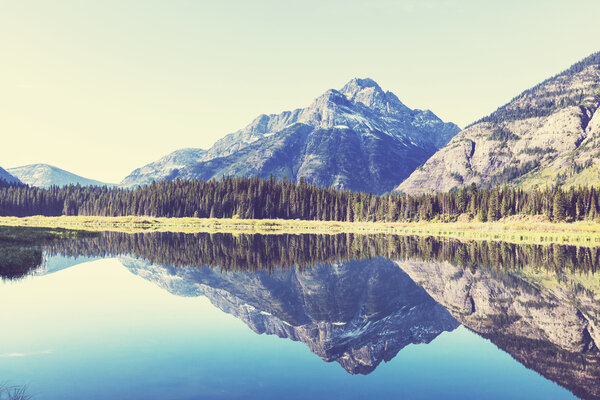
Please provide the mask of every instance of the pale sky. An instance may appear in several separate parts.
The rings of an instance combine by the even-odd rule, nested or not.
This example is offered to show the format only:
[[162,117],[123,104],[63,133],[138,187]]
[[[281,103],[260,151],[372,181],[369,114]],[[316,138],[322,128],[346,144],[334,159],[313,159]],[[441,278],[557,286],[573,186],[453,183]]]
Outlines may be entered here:
[[313,0],[293,1],[273,0],[165,1],[0,0],[0,144],[0,166],[6,168],[35,163],[47,163],[93,179],[117,183],[134,169],[181,147],[209,147],[215,140],[242,127],[261,113],[274,113],[306,106],[328,88],[340,88],[353,77],[369,77],[397,95],[410,108],[428,108],[445,120],[463,126],[495,110],[517,94],[599,49],[597,29],[600,1],[592,0],[566,1],[486,0]]

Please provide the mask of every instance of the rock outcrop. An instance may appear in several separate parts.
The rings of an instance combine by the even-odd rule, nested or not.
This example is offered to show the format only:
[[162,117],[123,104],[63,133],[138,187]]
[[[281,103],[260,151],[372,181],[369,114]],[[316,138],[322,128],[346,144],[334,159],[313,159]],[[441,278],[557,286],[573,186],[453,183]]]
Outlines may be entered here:
[[453,188],[474,183],[478,185],[489,186],[504,184],[520,185],[526,188],[542,187],[555,184],[570,185],[600,183],[600,176],[598,156],[600,152],[600,114],[597,110],[600,103],[600,53],[596,53],[561,73],[522,93],[509,103],[462,131],[396,188],[397,191],[412,194],[449,190]]

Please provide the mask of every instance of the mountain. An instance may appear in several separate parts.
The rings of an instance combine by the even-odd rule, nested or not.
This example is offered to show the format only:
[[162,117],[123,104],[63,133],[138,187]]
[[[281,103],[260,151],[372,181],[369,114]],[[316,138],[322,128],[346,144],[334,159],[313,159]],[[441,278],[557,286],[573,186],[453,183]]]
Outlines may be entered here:
[[72,184],[79,184],[83,186],[102,186],[111,185],[102,182],[82,177],[53,166],[45,164],[33,164],[9,169],[8,171],[22,182],[29,185],[43,188],[47,188],[51,186],[66,186]]
[[21,183],[18,178],[17,178],[2,168],[0,166],[0,185],[1,187],[2,183],[7,184],[5,183],[12,184],[17,184]]
[[261,115],[246,127],[221,139],[197,159],[192,158],[183,165],[177,161],[172,168],[169,159],[173,154],[135,171],[121,183],[125,186],[145,184],[153,177],[164,179],[209,179],[224,176],[249,176],[285,178],[295,181],[303,178],[322,186],[380,193],[391,190],[438,149],[446,144],[460,129],[452,123],[445,123],[428,110],[413,110],[404,105],[393,93],[384,90],[372,79],[353,79],[340,90],[329,90],[315,100],[306,108],[269,115]]
[[149,184],[153,181],[168,180],[176,178],[181,168],[199,162],[206,153],[206,150],[195,148],[188,148],[175,151],[165,156],[158,160],[135,170],[124,179],[119,186],[126,187],[142,186]]
[[303,271],[297,269],[251,272],[230,272],[204,267],[171,267],[155,265],[134,257],[124,256],[119,259],[132,273],[154,283],[173,294],[186,297],[205,296],[218,308],[240,319],[256,333],[267,334],[302,342],[314,353],[327,362],[337,361],[349,374],[369,374],[383,361],[389,361],[408,344],[429,343],[444,331],[454,330],[459,325],[442,306],[438,304],[391,261],[380,258],[376,259],[329,264],[320,264]]
[[570,186],[600,182],[598,154],[600,154],[600,114],[597,110],[600,104],[600,51],[575,64],[568,69],[530,89],[525,91],[490,115],[473,124],[462,131],[395,189],[399,191],[412,194],[439,191],[447,191],[455,187],[472,184],[489,186],[507,183],[527,188],[542,187],[555,184]]

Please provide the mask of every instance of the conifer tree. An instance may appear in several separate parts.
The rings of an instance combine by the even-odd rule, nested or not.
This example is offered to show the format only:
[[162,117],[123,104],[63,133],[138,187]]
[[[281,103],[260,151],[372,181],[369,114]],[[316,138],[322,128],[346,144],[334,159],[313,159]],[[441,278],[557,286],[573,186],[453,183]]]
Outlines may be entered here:
[[495,221],[499,219],[499,208],[498,201],[499,203],[498,194],[495,190],[491,195],[490,198],[488,207],[488,211],[487,220],[490,221]]
[[554,221],[564,221],[566,216],[566,205],[564,195],[561,189],[557,189],[554,195],[553,202],[553,206],[552,213]]

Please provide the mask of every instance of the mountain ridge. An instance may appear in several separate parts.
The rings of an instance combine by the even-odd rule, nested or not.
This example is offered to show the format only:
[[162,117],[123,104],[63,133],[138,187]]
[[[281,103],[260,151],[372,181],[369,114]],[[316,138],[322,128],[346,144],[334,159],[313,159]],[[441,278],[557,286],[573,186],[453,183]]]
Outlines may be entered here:
[[67,186],[71,184],[79,184],[83,186],[110,186],[110,184],[104,183],[96,180],[85,178],[65,170],[48,164],[38,163],[8,169],[8,171],[19,179],[23,183],[32,186],[43,188],[48,188],[52,186]]
[[[161,158],[142,167],[136,169],[129,174],[119,185],[123,187],[132,187],[150,184],[151,182],[169,178],[175,172],[184,165],[200,160],[202,155],[206,153],[206,150],[199,148],[184,148],[172,152]],[[158,169],[162,172],[159,174],[155,173]]]
[[574,64],[569,68],[531,88],[524,91],[489,115],[473,123],[452,138],[448,144],[436,152],[423,166],[416,170],[394,190],[410,194],[444,191],[472,184],[487,186],[506,184],[532,189],[554,184],[570,186],[600,182],[597,159],[600,152],[600,115],[597,111],[600,104],[600,51]]
[[0,183],[5,182],[3,183],[12,184],[18,184],[22,183],[19,179],[11,174],[7,171],[1,167],[0,168]]
[[179,168],[166,172],[160,168],[160,164],[149,164],[141,168],[148,171],[141,179],[134,172],[123,181],[122,185],[128,187],[160,179],[209,179],[224,176],[249,176],[285,178],[296,181],[303,178],[322,186],[331,186],[336,188],[382,193],[390,190],[460,130],[455,124],[444,122],[428,110],[412,110],[402,103],[393,93],[384,91],[374,80],[354,78],[340,90],[330,89],[319,96],[307,107],[275,114],[261,114],[245,127],[220,139],[197,160]]

